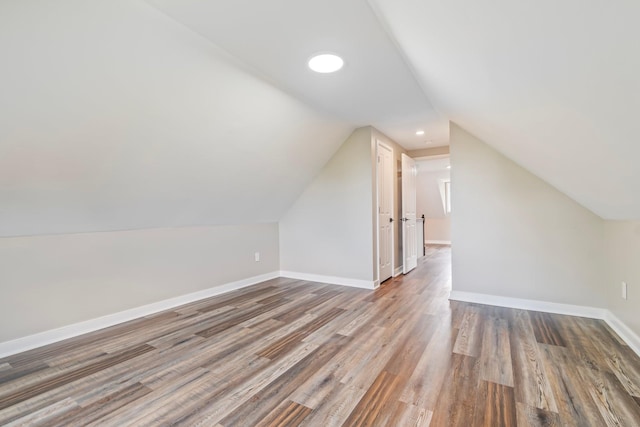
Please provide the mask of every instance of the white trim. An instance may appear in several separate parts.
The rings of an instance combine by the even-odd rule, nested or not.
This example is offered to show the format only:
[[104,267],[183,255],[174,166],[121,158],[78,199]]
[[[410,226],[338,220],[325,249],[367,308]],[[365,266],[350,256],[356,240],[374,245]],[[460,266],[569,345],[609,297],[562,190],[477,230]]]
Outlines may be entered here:
[[640,356],[640,336],[634,332],[623,322],[610,311],[606,310],[604,317],[605,322],[613,329],[638,356]]
[[591,307],[557,303],[542,301],[507,297],[476,293],[451,290],[449,299],[453,300],[505,307],[535,311],[583,317],[603,319],[606,309]]
[[104,316],[46,331],[13,340],[0,343],[0,358],[15,354],[98,330],[186,304],[236,290],[279,277],[279,272],[276,271],[224,284],[204,290],[172,298]]
[[360,288],[369,289],[371,290],[376,288],[377,281],[346,278],[334,276],[330,276],[314,274],[286,271],[280,271],[280,276],[294,279],[325,283]]
[[402,265],[396,268],[395,269],[393,273],[393,277],[396,277],[403,273],[403,267]]
[[[372,133],[372,136],[375,141],[375,145],[374,162],[376,171],[375,176],[375,186],[376,204],[374,213],[375,217],[376,248],[377,254],[375,262],[377,263],[376,278],[379,287],[380,279],[380,231],[379,198],[380,190],[378,185],[379,181],[379,172],[380,172],[378,164],[379,147],[383,146],[391,152],[392,160],[394,157],[394,148],[385,142],[380,140],[377,136]],[[392,264],[395,257],[395,228],[392,224],[391,237],[391,256]],[[391,190],[392,210],[395,209],[395,189],[392,183]],[[395,174],[395,165],[392,165],[392,181]],[[392,277],[396,277],[393,274],[393,265],[392,268]]]
[[527,310],[583,317],[598,319],[604,320],[637,355],[640,356],[640,337],[610,311],[603,308],[565,304],[534,300],[506,297],[484,294],[451,290],[449,299],[459,301]]
[[425,244],[429,244],[444,245],[451,245],[451,241],[449,240],[425,240]]

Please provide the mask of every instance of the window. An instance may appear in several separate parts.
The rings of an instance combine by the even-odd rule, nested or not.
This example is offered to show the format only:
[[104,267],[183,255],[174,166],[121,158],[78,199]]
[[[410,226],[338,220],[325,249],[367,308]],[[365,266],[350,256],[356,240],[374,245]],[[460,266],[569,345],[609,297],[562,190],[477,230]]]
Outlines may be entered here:
[[444,186],[445,192],[444,190],[445,200],[445,213],[450,215],[451,211],[451,192],[450,181],[446,181],[444,182]]

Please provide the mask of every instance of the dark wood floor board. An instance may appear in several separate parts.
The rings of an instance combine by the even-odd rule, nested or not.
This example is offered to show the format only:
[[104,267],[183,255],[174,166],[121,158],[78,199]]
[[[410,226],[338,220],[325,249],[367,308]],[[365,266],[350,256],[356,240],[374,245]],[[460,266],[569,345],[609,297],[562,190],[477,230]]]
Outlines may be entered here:
[[268,287],[263,287],[256,289],[252,289],[235,296],[227,294],[218,299],[213,299],[210,304],[198,309],[201,312],[205,312],[212,311],[225,306],[238,306],[250,303],[256,303],[256,297],[260,297],[260,300],[278,293],[278,288],[275,286],[270,286]]
[[478,357],[481,349],[483,332],[484,320],[480,309],[476,307],[467,307],[464,313],[457,338],[455,343],[453,352],[460,354],[474,357]]
[[385,329],[375,326],[374,327],[354,336],[348,347],[346,346],[339,350],[332,359],[312,375],[291,394],[291,400],[310,408],[315,409],[330,395],[332,390],[336,388],[343,376],[352,371],[352,367],[366,356],[372,354],[376,344],[383,336]]
[[[144,424],[141,420],[163,415],[164,409],[170,407],[175,410],[177,402],[182,403],[185,396],[191,397],[193,393],[198,391],[203,387],[208,387],[217,386],[218,384],[208,370],[200,368],[166,383],[147,394],[137,399],[133,405],[126,405],[111,412],[98,420],[93,421],[86,426],[110,426],[117,427],[121,425],[124,419],[128,425],[134,425],[139,426]],[[168,394],[172,395],[171,399],[163,398]]]
[[598,365],[581,366],[578,368],[586,387],[602,417],[608,426],[620,426],[633,425],[640,420],[640,410],[632,396],[629,395],[617,378],[608,370],[600,369]]
[[430,425],[437,426],[465,427],[473,426],[476,406],[477,395],[481,385],[479,376],[480,368],[480,362],[478,358],[461,355],[455,353],[451,355],[451,363],[441,389],[438,400],[433,409],[433,416]]
[[593,348],[592,357],[596,362],[601,370],[610,370],[617,378],[629,394],[636,397],[640,397],[640,365],[636,364],[637,356],[625,345],[620,345],[616,338],[609,334],[609,330],[605,326],[602,321],[591,321],[587,322],[577,322],[576,326],[582,330],[584,335],[590,338],[588,343],[578,347],[573,350],[578,353],[586,349]]
[[284,357],[276,361],[260,358],[257,363],[253,364],[245,362],[241,365],[225,370],[211,371],[225,382],[224,388],[204,395],[185,406],[179,415],[174,417],[172,423],[183,425],[213,425],[233,411],[242,406],[251,405],[250,399],[298,363],[306,358],[317,350],[319,346],[309,343],[305,343],[300,345]]
[[8,388],[5,392],[0,394],[0,409],[4,409],[29,399],[33,397],[95,373],[107,368],[127,361],[145,353],[153,350],[153,347],[146,345],[132,348],[120,353],[86,365],[81,366],[73,370],[66,372],[61,372],[57,375],[47,378],[42,379],[42,381],[33,382],[18,389],[12,388]]
[[152,390],[139,383],[134,383],[120,389],[115,390],[110,394],[101,399],[87,405],[78,404],[71,409],[51,417],[47,421],[48,425],[85,425],[106,416],[111,413],[134,402],[138,399],[149,394]]
[[309,408],[292,401],[284,401],[270,413],[256,424],[256,427],[295,427],[300,425],[305,418],[309,415],[312,410]]
[[[336,308],[344,310],[340,316],[333,321],[326,324],[317,330],[307,335],[303,340],[305,342],[315,342],[319,344],[325,342],[332,336],[336,334],[348,336],[348,335],[340,333],[344,331],[344,327],[345,323],[350,323],[361,315],[366,311],[371,309],[368,304],[364,304],[359,308],[345,309],[342,304],[337,304]],[[358,335],[373,328],[364,326],[362,329],[356,329]],[[310,312],[311,313],[315,313],[315,310]]]
[[522,403],[517,403],[517,425],[520,427],[563,427],[563,424],[558,413],[543,410],[538,408],[532,407]]
[[517,426],[517,411],[514,390],[510,387],[490,382],[482,381],[477,396],[475,412],[474,416],[475,420],[472,425],[476,426],[491,427],[513,427]]
[[[374,365],[370,361],[377,356],[380,357],[379,351],[381,347],[381,343],[388,343],[396,333],[400,326],[401,322],[397,322],[392,325],[385,327],[374,326],[370,329],[360,335],[354,335],[354,340],[360,344],[350,349],[350,353],[349,364],[338,366],[334,374],[342,384],[354,384],[353,380],[360,375],[367,376],[366,372],[372,370]],[[362,342],[358,339],[364,336],[370,338]],[[380,370],[384,366],[381,361],[378,366]]]
[[426,427],[430,425],[433,412],[413,405],[398,401],[396,404],[396,408],[392,415],[388,418],[397,426],[412,427]]
[[219,421],[222,426],[235,425],[252,425],[263,418],[283,400],[287,398],[316,371],[325,364],[344,346],[350,342],[353,338],[336,335],[328,342],[302,359],[288,370],[286,375],[281,375],[253,396],[251,405],[244,405],[236,409]]
[[[378,425],[385,425],[384,421],[378,419],[384,415],[384,409],[396,403],[391,397],[394,391],[398,389],[400,384],[398,376],[383,370],[374,380],[372,384],[353,410],[343,425],[345,426],[354,427]],[[397,425],[395,423],[386,425]]]
[[[240,326],[245,327],[250,327],[272,319],[281,314],[298,307],[307,305],[310,300],[314,298],[314,294],[306,294],[300,295],[286,299],[290,299],[290,301],[284,304],[274,308],[270,311],[259,314],[241,323]],[[308,313],[304,313],[303,316],[307,314]]]
[[29,427],[42,426],[61,425],[59,419],[69,413],[73,413],[79,409],[80,409],[76,402],[69,398],[68,398],[29,414],[26,415],[4,425],[6,427],[31,426]]
[[313,427],[317,426],[330,427],[339,427],[343,425],[345,421],[362,398],[367,391],[357,387],[351,386],[347,386],[339,382],[330,392],[311,413],[301,424],[303,426]]
[[295,330],[278,340],[272,343],[257,354],[262,357],[264,357],[272,360],[285,354],[292,348],[298,345],[305,338],[310,334],[316,331],[337,318],[344,313],[344,309],[333,308],[320,314],[309,322],[304,324],[299,328]]
[[389,280],[374,291],[289,279],[275,279],[225,295],[219,295],[89,334],[0,360],[0,424],[52,426],[99,425],[129,426],[162,425],[206,426],[269,425],[338,426],[346,425],[453,426],[498,425],[543,426],[640,425],[640,359],[602,321],[495,307],[447,300],[451,283],[448,247],[429,247],[412,273]]
[[511,330],[510,339],[511,351],[514,379],[514,388],[516,401],[532,407],[541,409],[546,411],[557,412],[558,410],[537,343],[528,313],[520,310],[511,310],[509,317]]
[[356,331],[362,327],[370,324],[377,317],[387,309],[393,304],[393,301],[389,299],[381,299],[377,304],[375,303],[366,302],[367,307],[376,307],[363,311],[357,316],[341,328],[338,333],[342,335],[349,336],[353,335]]
[[400,401],[433,411],[435,407],[440,394],[443,383],[450,369],[453,340],[449,328],[443,325],[439,325],[417,364],[413,374],[405,383],[404,389],[400,397]]
[[537,312],[530,312],[531,321],[537,342],[545,344],[560,346],[566,346],[565,341],[561,334],[560,329],[556,323],[553,314]]
[[496,383],[511,387],[514,386],[512,361],[508,322],[507,319],[491,316],[486,318],[485,326],[483,330],[482,347],[480,351],[480,361],[481,365],[480,378],[485,381]]
[[599,412],[585,384],[582,384],[582,379],[576,365],[577,361],[571,357],[569,351],[565,348],[547,344],[539,344],[545,368],[549,373],[550,384],[554,394],[560,416],[562,422],[569,426],[601,426],[606,425]]
[[49,365],[41,361],[37,360],[32,362],[28,364],[24,364],[17,368],[10,367],[12,366],[7,363],[4,365],[8,367],[0,371],[0,384],[8,384],[12,381],[20,378],[24,378],[32,375],[41,373],[43,371],[50,369]]
[[359,359],[354,359],[346,373],[341,379],[343,383],[364,389],[368,389],[374,380],[376,375],[382,371],[401,343],[405,341],[406,337],[402,321],[396,321],[388,327],[383,336],[382,340],[373,346],[370,353]]

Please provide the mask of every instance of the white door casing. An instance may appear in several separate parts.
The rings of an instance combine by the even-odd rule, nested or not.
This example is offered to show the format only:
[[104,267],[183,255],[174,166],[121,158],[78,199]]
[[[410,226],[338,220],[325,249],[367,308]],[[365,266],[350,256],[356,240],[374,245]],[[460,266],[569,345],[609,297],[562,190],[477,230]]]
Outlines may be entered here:
[[403,259],[403,274],[406,274],[417,266],[417,243],[416,214],[416,182],[417,170],[414,159],[403,153],[401,157],[402,167],[402,181],[401,185],[402,191],[402,237]]
[[393,276],[393,170],[393,153],[391,148],[377,140],[377,171],[378,225],[378,248],[379,266],[378,275],[380,283]]

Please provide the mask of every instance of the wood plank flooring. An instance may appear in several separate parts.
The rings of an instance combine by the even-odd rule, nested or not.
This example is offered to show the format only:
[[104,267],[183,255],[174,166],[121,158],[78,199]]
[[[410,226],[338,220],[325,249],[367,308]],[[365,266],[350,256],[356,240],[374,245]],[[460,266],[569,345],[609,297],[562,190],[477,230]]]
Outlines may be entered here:
[[390,280],[376,292],[280,278],[244,290],[209,299],[0,360],[0,425],[59,426],[145,426],[166,425],[237,426],[581,426],[640,426],[640,360],[602,321],[447,301],[450,284],[449,248],[431,246],[416,270],[403,277]]

